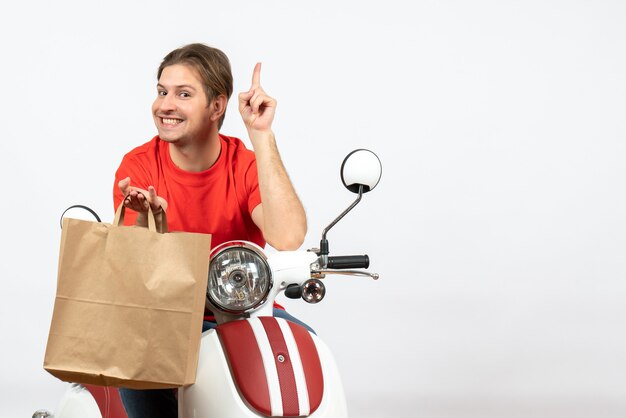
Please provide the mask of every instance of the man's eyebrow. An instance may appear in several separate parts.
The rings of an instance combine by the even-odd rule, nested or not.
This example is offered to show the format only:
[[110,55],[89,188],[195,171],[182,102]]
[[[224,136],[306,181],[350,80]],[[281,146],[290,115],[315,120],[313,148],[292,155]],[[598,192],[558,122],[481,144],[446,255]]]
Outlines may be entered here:
[[[183,85],[179,85],[173,86],[173,88],[178,89],[184,89],[197,90],[192,85],[182,84]],[[161,88],[165,88],[167,87],[159,83],[157,83],[157,87]]]

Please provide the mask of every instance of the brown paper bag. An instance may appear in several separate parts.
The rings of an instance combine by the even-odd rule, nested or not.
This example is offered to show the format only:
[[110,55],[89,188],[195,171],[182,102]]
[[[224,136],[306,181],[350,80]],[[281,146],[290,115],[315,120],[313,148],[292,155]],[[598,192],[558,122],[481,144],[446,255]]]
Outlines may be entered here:
[[43,368],[61,380],[80,383],[141,389],[178,387],[193,384],[195,379],[206,292],[211,235],[195,233],[157,233],[153,215],[149,212],[149,228],[123,225],[124,206],[120,204],[113,225],[67,218],[63,220],[58,272],[57,292]]

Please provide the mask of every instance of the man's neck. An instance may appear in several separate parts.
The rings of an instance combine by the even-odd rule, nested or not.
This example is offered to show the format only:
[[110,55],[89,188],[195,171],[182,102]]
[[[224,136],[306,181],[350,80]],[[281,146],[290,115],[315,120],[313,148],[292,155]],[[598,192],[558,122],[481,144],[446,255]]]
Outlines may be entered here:
[[177,167],[183,170],[191,172],[200,172],[208,169],[216,163],[221,151],[221,141],[218,134],[216,133],[203,140],[194,142],[189,144],[169,143],[169,148],[171,159]]

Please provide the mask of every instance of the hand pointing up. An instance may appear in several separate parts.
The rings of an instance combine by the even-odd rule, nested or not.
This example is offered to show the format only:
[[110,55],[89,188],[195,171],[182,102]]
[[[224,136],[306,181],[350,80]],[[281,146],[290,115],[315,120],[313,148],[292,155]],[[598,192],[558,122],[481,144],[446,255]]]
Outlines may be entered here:
[[252,79],[252,84],[250,90],[239,94],[239,110],[245,125],[248,130],[261,131],[270,131],[274,116],[277,103],[276,100],[267,95],[260,84],[261,63],[257,63],[254,69]]

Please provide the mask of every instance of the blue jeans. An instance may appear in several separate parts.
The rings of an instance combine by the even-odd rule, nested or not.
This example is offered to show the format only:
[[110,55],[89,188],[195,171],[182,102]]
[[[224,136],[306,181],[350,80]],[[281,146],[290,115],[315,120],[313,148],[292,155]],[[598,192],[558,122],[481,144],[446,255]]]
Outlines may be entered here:
[[[178,407],[176,395],[176,389],[138,390],[132,389],[120,388],[119,391],[122,402],[129,418],[178,418]],[[285,310],[274,308],[273,313],[275,317],[282,318],[303,326],[311,332],[315,333],[312,328],[302,322],[289,314]],[[218,325],[214,322],[204,321],[203,326],[203,332],[214,328]]]

